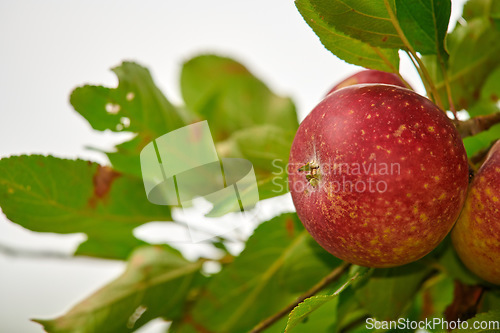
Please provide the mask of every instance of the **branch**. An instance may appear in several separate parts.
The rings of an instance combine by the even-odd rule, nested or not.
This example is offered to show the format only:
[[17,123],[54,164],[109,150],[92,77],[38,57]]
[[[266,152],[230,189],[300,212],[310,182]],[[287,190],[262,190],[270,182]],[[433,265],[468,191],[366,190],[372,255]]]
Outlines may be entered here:
[[[448,99],[448,102],[450,110],[453,114],[455,119],[459,122],[460,122],[457,115],[457,112],[454,105],[452,95],[451,89],[445,64],[439,52],[437,56],[439,61],[442,72],[444,82]],[[436,92],[439,93],[439,92],[436,88]]]
[[337,280],[351,265],[350,263],[344,263],[336,268],[315,285],[305,293],[301,295],[294,301],[278,312],[262,321],[253,328],[249,333],[258,333],[263,331],[269,327],[291,311],[300,303],[306,299],[314,295],[331,283]]
[[487,115],[478,116],[465,121],[461,122],[457,124],[457,128],[462,138],[473,136],[486,130],[487,130],[496,124],[500,123],[500,112],[495,113]]

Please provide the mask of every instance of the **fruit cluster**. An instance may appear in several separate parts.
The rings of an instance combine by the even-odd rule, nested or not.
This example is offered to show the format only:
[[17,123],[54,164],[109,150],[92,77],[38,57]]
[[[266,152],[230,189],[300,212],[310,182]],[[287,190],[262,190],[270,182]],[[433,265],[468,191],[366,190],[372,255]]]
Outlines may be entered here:
[[289,166],[289,186],[297,213],[306,228],[319,244],[332,254],[351,263],[372,267],[389,267],[401,265],[420,259],[434,249],[452,229],[453,242],[464,263],[476,274],[488,281],[500,284],[500,229],[500,142],[495,146],[469,188],[469,169],[467,155],[460,135],[452,121],[431,101],[415,92],[396,75],[366,69],[335,86],[301,123],[291,148]]

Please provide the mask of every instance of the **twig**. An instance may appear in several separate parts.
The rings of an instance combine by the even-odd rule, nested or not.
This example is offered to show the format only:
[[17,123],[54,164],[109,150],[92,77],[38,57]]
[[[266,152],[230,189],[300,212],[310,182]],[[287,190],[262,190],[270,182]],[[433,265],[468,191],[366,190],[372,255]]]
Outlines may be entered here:
[[[71,253],[66,253],[62,251],[38,250],[24,249],[2,244],[0,242],[0,255],[4,255],[10,257],[22,258],[31,259],[46,259],[69,260],[73,260],[84,257],[80,256],[76,256]],[[234,256],[230,254],[227,254],[218,259],[201,257],[198,260],[205,262],[209,261],[213,262],[217,262],[224,265],[234,262]],[[94,259],[100,259],[95,257]]]
[[263,331],[269,327],[291,311],[300,303],[306,299],[314,295],[331,283],[337,280],[352,264],[344,263],[336,268],[315,285],[305,293],[301,295],[294,301],[278,312],[262,321],[253,328],[249,333],[258,333]]
[[487,115],[478,116],[462,122],[458,123],[457,128],[462,138],[473,136],[486,130],[499,123],[500,123],[500,112],[495,113]]
[[434,99],[433,93],[431,89],[426,80],[423,79],[424,76],[416,61],[413,57],[411,53],[407,50],[405,50],[406,53],[408,57],[417,71],[420,77],[426,91],[426,93],[429,99],[433,101]]
[[72,254],[61,252],[41,250],[37,250],[21,249],[6,245],[0,244],[0,253],[12,257],[17,257],[39,259],[70,259],[74,258]]
[[[461,121],[458,118],[457,112],[453,102],[452,94],[447,73],[446,68],[444,61],[438,51],[438,54],[437,56],[439,61],[442,72],[444,82],[448,99],[448,102],[450,110],[453,114],[456,121],[459,122]],[[438,90],[437,93],[439,93]]]

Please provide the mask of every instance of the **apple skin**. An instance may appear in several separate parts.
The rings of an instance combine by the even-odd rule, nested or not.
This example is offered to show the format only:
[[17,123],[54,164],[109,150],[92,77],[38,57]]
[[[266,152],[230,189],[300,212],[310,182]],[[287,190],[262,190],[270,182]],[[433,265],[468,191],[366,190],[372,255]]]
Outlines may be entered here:
[[[432,251],[448,233],[457,219],[464,204],[468,183],[468,167],[466,153],[460,136],[452,123],[439,108],[429,100],[408,89],[382,84],[367,84],[347,87],[332,93],[317,105],[300,125],[292,144],[288,169],[291,195],[299,217],[307,230],[320,245],[338,258],[358,265],[372,267],[389,267],[401,265],[417,260]],[[366,190],[362,191],[362,186],[350,188],[348,181],[353,183],[364,182]],[[383,164],[396,166],[389,172],[382,172]],[[365,165],[367,171],[355,172],[356,165]],[[317,167],[314,171],[304,171],[306,165]],[[376,188],[375,184],[386,184],[386,191],[382,185]],[[371,179],[373,187],[367,190]]]
[[339,83],[330,90],[327,95],[341,88],[357,84],[373,84],[377,83],[382,84],[389,84],[411,89],[411,87],[403,82],[399,76],[395,74],[376,70],[371,70],[363,70],[345,79]]
[[494,284],[500,285],[500,140],[492,148],[487,158],[477,173],[470,186],[469,192],[464,209],[452,232],[452,241],[455,249],[464,264],[475,274],[485,280]]

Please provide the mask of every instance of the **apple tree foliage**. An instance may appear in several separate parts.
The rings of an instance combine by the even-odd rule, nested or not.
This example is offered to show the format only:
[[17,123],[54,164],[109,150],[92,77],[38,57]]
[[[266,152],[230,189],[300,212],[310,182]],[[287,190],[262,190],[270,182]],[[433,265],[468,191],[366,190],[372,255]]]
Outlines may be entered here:
[[[286,181],[285,166],[298,122],[292,99],[275,94],[243,65],[231,59],[214,55],[200,55],[183,64],[180,81],[183,105],[175,105],[158,89],[148,69],[130,61],[112,69],[119,81],[117,88],[86,85],[74,89],[70,97],[71,106],[98,131],[131,132],[135,134],[131,140],[118,144],[113,151],[106,152],[110,167],[87,161],[35,155],[12,156],[0,160],[0,205],[7,218],[29,230],[64,234],[85,233],[88,239],[76,249],[75,255],[128,261],[123,274],[77,304],[63,315],[53,319],[35,319],[48,332],[132,332],[155,318],[171,321],[169,332],[235,333],[244,332],[364,332],[367,317],[379,320],[441,318],[447,320],[500,320],[500,288],[483,281],[468,271],[459,260],[448,238],[423,259],[404,266],[386,269],[368,269],[343,263],[322,249],[305,230],[294,212],[261,223],[246,242],[244,250],[236,256],[227,251],[223,237],[209,241],[220,256],[189,260],[168,244],[151,244],[133,237],[133,229],[152,220],[175,224],[169,207],[150,204],[145,196],[141,178],[139,155],[142,148],[152,140],[170,131],[200,120],[208,120],[220,156],[246,158],[254,164],[261,200],[286,193]],[[472,120],[455,123],[463,136],[471,166],[479,166],[492,142],[500,138],[499,109],[500,81],[500,0],[468,0],[453,31],[448,32],[451,0],[295,0],[295,6],[327,50],[346,62],[368,68],[398,73],[400,56],[406,54],[414,62],[430,99],[443,109],[468,114]],[[218,262],[222,268],[216,273],[206,273],[205,262]]]

